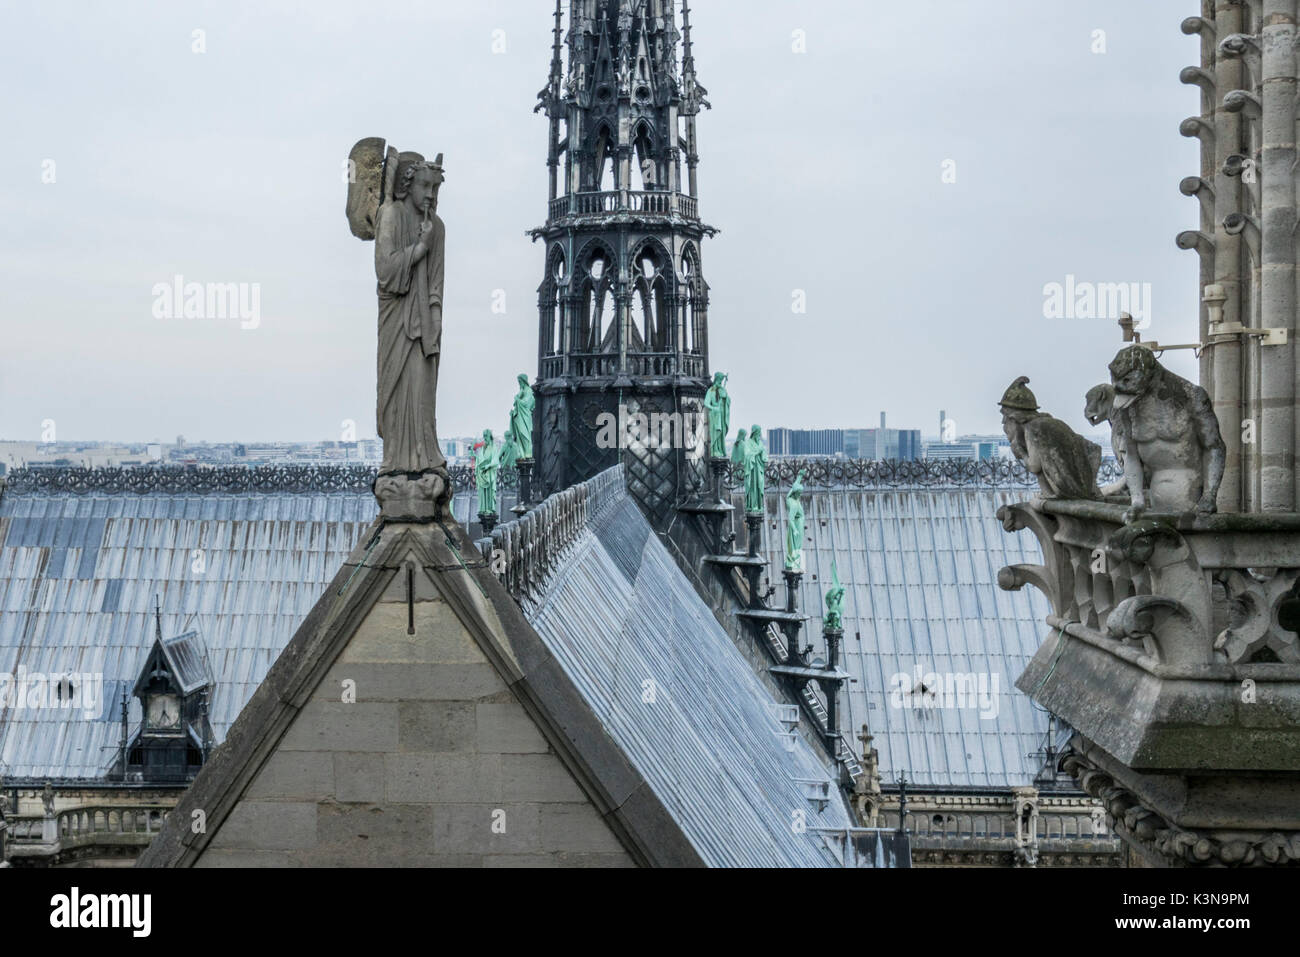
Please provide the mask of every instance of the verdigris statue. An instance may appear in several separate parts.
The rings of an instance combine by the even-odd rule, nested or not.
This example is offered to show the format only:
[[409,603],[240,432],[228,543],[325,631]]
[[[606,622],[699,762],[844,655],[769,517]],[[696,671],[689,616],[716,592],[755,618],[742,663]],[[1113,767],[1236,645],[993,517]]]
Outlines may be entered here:
[[708,414],[710,442],[710,457],[726,459],[726,437],[730,427],[731,400],[725,386],[727,375],[721,372],[716,372],[712,384],[707,391],[702,404]]
[[737,431],[735,440],[733,444],[730,458],[733,463],[742,466],[742,475],[748,452],[749,442],[748,433],[743,427]]
[[[1121,427],[1117,428],[1113,408],[1115,392],[1111,384],[1100,384],[1087,391],[1085,402],[1085,417],[1092,426],[1099,426],[1103,421],[1109,423],[1112,432],[1111,445],[1118,463],[1122,469],[1125,460],[1126,438]],[[1127,482],[1122,478],[1100,489],[1102,496],[1121,495],[1127,491]]]
[[1064,422],[1040,411],[1036,398],[1028,386],[1029,378],[1021,376],[1008,388],[999,404],[1002,413],[1004,430],[1013,453],[1038,480],[1041,494],[1046,498],[1099,499],[1100,494],[1096,481],[1101,459],[1101,447],[1076,433]]
[[786,571],[800,573],[804,572],[804,557],[803,552],[805,521],[804,509],[801,498],[806,469],[801,469],[786,498],[787,519],[786,524],[786,553],[784,566]]
[[533,459],[533,419],[536,400],[527,375],[521,373],[517,378],[519,389],[513,404],[510,419],[510,425],[506,439],[508,443],[512,440],[518,451],[517,458],[529,460]]
[[499,460],[500,468],[506,469],[515,468],[520,457],[519,450],[513,432],[508,429],[505,435],[501,449]]
[[1131,516],[1149,507],[1159,511],[1215,513],[1217,506],[1217,496],[1225,468],[1226,450],[1207,391],[1162,367],[1149,348],[1135,344],[1122,349],[1109,366],[1115,392],[1113,420],[1126,445],[1124,471],[1132,505]]
[[444,178],[441,153],[431,164],[418,153],[385,152],[382,138],[361,140],[351,152],[347,215],[354,235],[374,240],[379,310],[378,329],[377,430],[383,441],[383,458],[374,487],[384,517],[393,521],[428,521],[448,514],[451,496],[450,480],[436,434],[436,399],[443,316],[445,226],[436,213],[438,193]]
[[492,432],[489,428],[483,434],[481,447],[476,447],[476,453],[474,470],[477,493],[478,511],[480,515],[498,515],[497,493],[500,462],[500,451],[497,446]]
[[768,455],[762,441],[761,428],[756,424],[748,437],[744,429],[739,430],[732,454],[732,461],[742,464],[745,487],[745,502],[746,512],[750,514],[762,514],[765,509],[765,483]]
[[825,599],[824,625],[825,629],[843,629],[843,604],[846,590],[838,578],[837,565],[833,559],[832,564],[832,581],[831,588],[826,592]]

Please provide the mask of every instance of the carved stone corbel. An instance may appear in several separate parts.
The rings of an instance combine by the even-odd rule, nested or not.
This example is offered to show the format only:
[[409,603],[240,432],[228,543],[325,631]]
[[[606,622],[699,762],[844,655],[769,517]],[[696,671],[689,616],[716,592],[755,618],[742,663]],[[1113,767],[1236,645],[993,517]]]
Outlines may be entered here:
[[1106,627],[1109,636],[1118,640],[1131,640],[1140,641],[1146,653],[1161,663],[1172,665],[1192,665],[1210,663],[1211,657],[1204,627],[1186,606],[1175,600],[1164,596],[1133,596],[1122,601],[1109,616]]
[[998,574],[998,584],[1001,589],[1010,591],[1018,590],[1028,583],[1038,588],[1049,602],[1055,615],[1062,616],[1067,614],[1070,604],[1069,586],[1071,565],[1067,551],[1055,538],[1058,522],[1057,518],[1039,511],[1028,502],[1001,506],[996,514],[1005,531],[1011,533],[1026,529],[1030,530],[1038,541],[1044,560],[1042,565],[1020,564],[1002,568]]

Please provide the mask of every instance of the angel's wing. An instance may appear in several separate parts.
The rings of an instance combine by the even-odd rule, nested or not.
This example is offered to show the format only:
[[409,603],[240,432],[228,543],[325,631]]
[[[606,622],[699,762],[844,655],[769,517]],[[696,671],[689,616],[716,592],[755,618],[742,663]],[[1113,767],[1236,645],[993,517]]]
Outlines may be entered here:
[[[391,175],[395,176],[397,163],[386,164],[385,140],[377,137],[362,139],[352,148],[348,160],[348,184],[346,213],[352,235],[369,242],[375,238],[378,210],[384,198],[385,174],[386,165],[393,166]],[[395,150],[390,149],[388,153],[395,154]]]

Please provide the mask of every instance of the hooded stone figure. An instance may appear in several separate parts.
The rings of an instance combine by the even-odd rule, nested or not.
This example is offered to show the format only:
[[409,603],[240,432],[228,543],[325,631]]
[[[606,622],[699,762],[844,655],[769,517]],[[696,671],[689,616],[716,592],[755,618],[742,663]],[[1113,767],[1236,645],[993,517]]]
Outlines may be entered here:
[[1008,438],[1013,453],[1038,480],[1041,494],[1048,498],[1099,499],[1100,495],[1096,480],[1101,460],[1101,450],[1099,446],[1074,432],[1066,423],[1040,411],[1036,398],[1028,386],[1029,378],[1021,376],[1007,389],[999,404],[1003,417],[1004,431]]

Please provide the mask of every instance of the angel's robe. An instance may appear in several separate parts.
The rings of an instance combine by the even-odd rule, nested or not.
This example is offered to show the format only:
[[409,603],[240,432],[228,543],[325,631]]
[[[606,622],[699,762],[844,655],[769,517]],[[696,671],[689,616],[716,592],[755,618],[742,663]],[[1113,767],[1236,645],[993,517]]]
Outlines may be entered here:
[[419,473],[446,466],[436,435],[436,394],[441,341],[445,256],[445,225],[436,215],[432,219],[436,231],[429,252],[416,262],[416,250],[423,216],[404,199],[385,203],[379,211],[376,238],[375,262],[378,281],[379,321],[377,428],[383,443],[383,461],[379,473]]

